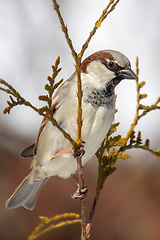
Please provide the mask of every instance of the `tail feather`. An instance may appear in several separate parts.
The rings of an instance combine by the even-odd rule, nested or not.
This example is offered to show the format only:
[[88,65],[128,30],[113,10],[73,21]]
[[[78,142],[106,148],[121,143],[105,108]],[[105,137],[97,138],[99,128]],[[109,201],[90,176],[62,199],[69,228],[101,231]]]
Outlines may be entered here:
[[42,179],[37,182],[36,183],[34,189],[27,199],[25,200],[27,201],[23,202],[22,206],[26,208],[27,209],[32,210],[34,207],[39,193],[41,189],[46,182],[49,178],[44,178],[46,179]]
[[36,200],[40,191],[42,187],[48,179],[49,178],[45,178],[37,181],[31,184],[29,182],[28,178],[25,178],[23,181],[16,190],[11,197],[7,200],[6,204],[6,208],[11,209],[17,208],[21,206],[25,207],[27,209],[31,210],[34,208]]

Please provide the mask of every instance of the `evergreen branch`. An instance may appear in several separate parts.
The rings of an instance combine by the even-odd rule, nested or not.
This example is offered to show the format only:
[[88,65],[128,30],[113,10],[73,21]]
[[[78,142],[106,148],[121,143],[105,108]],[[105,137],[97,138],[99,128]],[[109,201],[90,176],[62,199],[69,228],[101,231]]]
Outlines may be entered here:
[[78,92],[77,90],[78,106],[77,123],[78,127],[77,140],[77,144],[80,149],[81,143],[81,139],[82,121],[82,92],[81,75],[81,57],[78,56],[73,46],[71,38],[69,36],[67,27],[66,27],[62,16],[59,9],[59,5],[57,4],[56,0],[52,0],[54,5],[54,8],[57,13],[61,25],[62,31],[63,31],[67,42],[72,53],[72,55],[76,63],[76,67],[75,65],[77,76],[77,86]]
[[60,61],[60,57],[58,57],[55,62],[55,65],[52,66],[53,72],[52,77],[48,77],[49,84],[47,84],[46,83],[45,88],[48,92],[48,94],[46,95],[41,95],[37,98],[39,98],[39,100],[46,101],[48,105],[39,109],[34,106],[28,101],[24,98],[9,84],[5,81],[1,79],[0,80],[0,84],[4,85],[7,88],[4,88],[0,87],[0,89],[8,94],[9,94],[10,100],[11,101],[7,101],[8,107],[6,107],[3,111],[4,114],[8,113],[9,114],[12,108],[19,105],[23,105],[27,106],[31,108],[40,115],[46,118],[50,121],[51,121],[53,125],[57,127],[62,133],[67,140],[71,143],[73,147],[77,148],[77,144],[76,143],[67,132],[65,132],[63,128],[61,128],[57,122],[53,117],[52,100],[54,91],[58,88],[58,86],[62,83],[63,79],[62,78],[59,82],[55,83],[55,79],[60,71],[61,69],[62,68],[58,68]]
[[134,148],[137,149],[142,149],[147,151],[154,155],[156,157],[160,159],[160,150],[156,151],[155,151],[147,146],[146,143],[143,145],[139,144],[127,145],[125,148],[125,150],[134,149]]
[[[149,148],[149,139],[146,139],[145,144],[142,143],[141,133],[139,130],[137,137],[135,137],[135,127],[138,123],[139,120],[149,112],[156,109],[160,109],[158,105],[160,98],[152,105],[148,106],[140,104],[141,100],[147,97],[147,94],[141,94],[140,90],[145,84],[145,82],[139,83],[138,77],[139,73],[138,62],[138,57],[136,60],[136,74],[137,78],[136,82],[137,96],[136,112],[134,120],[124,139],[120,135],[112,137],[111,135],[115,132],[119,123],[113,124],[112,125],[110,130],[96,153],[98,160],[99,166],[96,193],[86,230],[85,227],[86,223],[85,214],[85,204],[84,200],[81,200],[81,220],[79,219],[79,215],[72,216],[76,219],[63,221],[57,224],[53,224],[45,229],[41,229],[53,221],[66,217],[62,214],[50,219],[44,217],[40,217],[42,222],[35,230],[28,240],[33,240],[49,231],[59,227],[78,222],[81,222],[83,239],[89,238],[91,225],[94,214],[97,201],[106,180],[108,176],[116,170],[115,163],[119,158],[128,159],[130,156],[123,151],[135,148],[139,148],[148,151],[158,158],[160,158],[160,150],[155,151]],[[3,80],[0,78],[0,83],[6,87],[7,89],[0,87],[0,90],[4,91],[8,94],[10,94],[10,101],[7,102],[9,106],[4,109],[4,113],[10,113],[10,111],[14,106],[21,105],[25,105],[30,107],[41,115],[50,120],[54,126],[56,126],[71,143],[74,147],[76,152],[81,146],[82,113],[82,99],[81,70],[81,59],[91,39],[101,25],[103,21],[115,8],[119,1],[110,0],[109,4],[103,11],[100,17],[96,22],[93,29],[90,33],[89,37],[83,45],[79,54],[76,53],[72,41],[69,36],[68,31],[61,14],[59,10],[59,6],[55,0],[53,0],[54,8],[58,15],[59,20],[67,42],[71,50],[74,59],[76,63],[77,82],[78,94],[77,92],[78,104],[78,113],[77,119],[78,129],[77,140],[76,142],[61,128],[53,117],[52,98],[54,91],[62,82],[62,80],[55,84],[55,79],[61,69],[58,68],[59,62],[58,57],[53,67],[53,73],[52,77],[48,77],[49,84],[45,84],[45,88],[48,92],[48,95],[43,95],[39,96],[39,100],[45,101],[48,105],[39,109],[35,107],[29,102],[24,99],[14,88]],[[81,157],[75,157],[77,161],[79,177],[79,184],[82,189],[84,185]],[[67,217],[72,217],[69,213]],[[142,112],[140,115],[140,109]]]
[[[140,83],[139,82],[139,76],[138,78],[139,73],[138,60],[138,56],[136,59],[136,77],[137,75],[136,83],[137,97],[137,101],[136,112],[134,120],[126,136],[126,140],[125,141],[124,146],[126,145],[129,138],[132,143],[132,139],[134,131],[135,126],[137,125],[139,120],[149,112],[154,110],[159,109],[160,111],[160,106],[158,106],[158,105],[160,101],[160,96],[157,100],[153,105],[149,106],[144,105],[140,104],[140,101],[148,96],[146,95],[148,94],[142,94],[141,95],[140,90],[145,84],[145,82],[144,81]],[[140,110],[144,110],[143,111],[140,115]],[[125,147],[124,148],[125,150]]]
[[[117,127],[119,123],[112,124],[111,128],[107,135],[105,139],[102,143],[101,146],[96,153],[99,163],[99,170],[97,184],[97,192],[96,197],[98,200],[98,197],[103,187],[103,185],[106,179],[112,172],[112,170],[111,170],[117,159],[121,158],[123,159],[127,159],[131,156],[122,152],[126,150],[134,148],[140,148],[148,151],[158,158],[160,158],[160,150],[156,151],[152,150],[154,149],[149,148],[149,139],[146,139],[145,144],[142,144],[141,132],[139,131],[136,139],[135,137],[135,133],[134,129],[138,122],[140,118],[146,114],[147,113],[139,115],[139,112],[141,108],[140,100],[147,96],[146,94],[142,95],[141,93],[140,95],[140,90],[145,84],[145,82],[143,82],[139,83],[138,74],[139,76],[138,57],[136,60],[136,77],[137,75],[136,83],[137,97],[137,101],[136,112],[135,117],[128,132],[127,131],[126,137],[122,138],[121,135],[119,135],[112,137],[110,135],[115,132]],[[155,104],[151,105],[151,107],[143,108],[144,110],[148,112],[152,110],[159,109],[158,103],[160,102],[160,98],[159,97],[155,103]],[[128,140],[130,140],[129,144],[127,145]],[[118,149],[113,148],[118,146]]]
[[[78,171],[77,169],[78,175],[78,181],[79,191],[80,195],[81,193],[84,188],[84,179],[83,175],[82,160],[82,156],[83,156],[85,152],[83,147],[82,145],[79,151],[79,154],[75,153],[75,156],[74,154],[76,161],[77,159],[77,165]],[[81,216],[81,238],[82,240],[86,240],[86,206],[85,201],[82,197],[80,200]]]
[[80,147],[81,143],[81,131],[83,122],[82,119],[82,98],[83,94],[82,92],[81,75],[81,61],[84,53],[88,46],[88,45],[96,31],[101,25],[101,24],[103,21],[107,16],[107,15],[115,9],[115,7],[119,1],[120,0],[117,0],[114,4],[114,0],[110,0],[110,2],[107,6],[103,11],[103,12],[100,17],[98,21],[96,21],[95,25],[92,31],[91,31],[89,36],[85,43],[84,43],[80,52],[76,58],[75,57],[76,65],[77,78],[78,90],[77,96],[78,98],[78,116],[77,120],[78,128],[78,134],[77,143]]
[[107,6],[103,11],[98,21],[96,21],[95,25],[88,38],[84,44],[83,45],[80,53],[78,55],[76,52],[74,48],[70,36],[69,38],[68,30],[65,24],[62,16],[59,9],[59,5],[57,4],[56,0],[52,0],[54,5],[54,9],[56,10],[62,29],[63,33],[64,32],[66,40],[69,46],[72,53],[72,55],[76,63],[76,67],[75,65],[77,76],[77,87],[78,91],[77,95],[78,99],[78,115],[77,120],[78,128],[77,143],[80,148],[81,144],[81,137],[82,123],[83,125],[82,118],[82,99],[83,93],[82,93],[81,74],[81,63],[82,57],[84,53],[87,48],[90,41],[93,36],[98,28],[102,25],[101,24],[103,21],[108,15],[110,13],[114,10],[119,1],[120,0],[117,0],[115,3],[114,0],[110,0],[109,4]]
[[69,36],[67,27],[66,27],[62,16],[59,9],[60,8],[56,1],[57,0],[52,0],[54,5],[54,8],[58,16],[60,24],[61,24],[62,31],[63,31],[67,42],[69,46],[72,53],[73,58],[76,60],[77,56],[77,54],[73,46],[71,38]]
[[[138,58],[137,56],[136,63],[136,77],[137,75],[136,83],[137,99],[136,112],[135,117],[131,126],[125,137],[123,138],[119,135],[113,137],[111,136],[117,129],[119,123],[112,124],[112,125],[106,137],[99,148],[96,153],[96,157],[98,158],[99,166],[96,192],[92,207],[91,209],[86,231],[89,238],[90,234],[90,230],[92,221],[95,211],[97,201],[102,190],[105,182],[108,176],[113,173],[117,169],[114,166],[115,162],[120,158],[125,160],[131,157],[131,156],[123,152],[126,150],[137,148],[145,150],[149,152],[155,156],[160,159],[160,150],[155,151],[149,147],[149,139],[146,139],[145,144],[142,143],[141,133],[139,130],[137,137],[135,137],[135,133],[134,129],[141,117],[145,116],[149,112],[156,109],[160,109],[158,105],[160,101],[160,96],[157,100],[153,105],[149,106],[141,105],[140,103],[141,99],[146,98],[148,94],[141,94],[140,89],[146,84],[143,82],[139,83],[138,74],[139,76]],[[140,110],[144,111],[139,115]],[[130,140],[128,146],[127,144],[128,140]]]
[[81,145],[81,139],[82,127],[83,123],[82,116],[82,98],[83,94],[82,90],[81,73],[81,58],[77,57],[76,61],[76,65],[77,79],[77,85],[78,93],[77,91],[78,105],[77,122],[78,128],[77,143],[80,148]]
[[79,149],[81,145],[81,138],[82,124],[82,92],[81,75],[81,58],[83,57],[78,56],[73,46],[71,38],[69,36],[67,27],[66,27],[62,16],[59,9],[59,5],[57,4],[56,0],[53,0],[54,8],[57,13],[62,30],[63,31],[67,42],[72,53],[72,55],[74,59],[76,64],[75,69],[76,67],[77,79],[77,90],[78,105],[77,122],[78,128],[77,139],[77,143]]
[[108,133],[107,132],[107,137],[108,137],[116,131],[117,131],[117,127],[119,126],[120,122],[119,122],[112,124],[110,129]]
[[149,106],[144,105],[140,104],[139,109],[143,110],[141,109],[145,110],[140,114],[139,119],[144,116],[151,111],[158,109],[160,110],[160,106],[158,106],[158,103],[160,103],[160,96],[155,103],[153,105]]
[[[81,73],[81,63],[82,57],[84,53],[87,48],[90,41],[93,36],[98,28],[100,27],[102,22],[107,16],[107,15],[115,9],[115,7],[119,1],[120,0],[117,0],[114,4],[114,0],[110,0],[110,2],[106,8],[103,12],[98,21],[96,22],[94,27],[85,43],[82,47],[82,48],[81,52],[77,55],[76,51],[75,51],[71,40],[69,36],[67,27],[66,27],[63,19],[61,14],[59,10],[59,7],[56,1],[57,0],[53,0],[54,8],[56,11],[58,15],[59,20],[61,24],[62,30],[64,32],[66,40],[71,50],[73,58],[75,59],[76,65],[77,81],[77,85],[78,93],[77,91],[78,104],[78,108],[77,121],[78,129],[77,140],[76,142],[80,149],[81,143],[81,137],[82,123],[83,125],[82,118],[82,98],[83,94],[82,92]],[[85,224],[85,218],[83,212],[84,214],[85,209],[84,205],[85,206],[84,200],[81,200],[81,217],[83,214],[82,225],[82,231],[81,238],[86,240],[86,236],[84,236],[85,230],[84,228]],[[81,165],[82,167],[81,160],[80,158],[80,162],[77,161],[79,177],[79,185],[82,186],[83,179],[80,178],[82,170]]]
[[[78,127],[77,138],[76,142],[77,146],[75,145],[74,144],[75,150],[75,152],[79,150],[81,146],[81,141],[82,123],[83,125],[82,118],[82,92],[81,73],[81,57],[79,57],[74,49],[72,42],[69,36],[67,27],[66,27],[63,19],[61,14],[59,10],[59,7],[56,1],[57,0],[53,0],[54,8],[56,10],[62,29],[63,33],[64,32],[66,40],[69,46],[72,53],[72,55],[76,63],[76,67],[77,81],[77,96],[78,100],[77,119],[77,123]],[[80,200],[81,216],[81,239],[84,240],[86,239],[86,225],[85,206],[85,200],[83,199]],[[78,176],[79,186],[80,187],[79,191],[81,191],[84,187],[83,171],[82,166],[82,156],[79,158],[77,157]]]
[[[136,61],[136,78],[137,76],[136,82],[137,98],[136,112],[135,117],[133,123],[132,123],[130,128],[125,138],[125,141],[123,146],[125,146],[127,143],[128,139],[132,136],[133,130],[137,124],[139,119],[139,114],[140,98],[140,92],[139,77],[139,60],[137,56]],[[142,83],[141,86],[142,88]]]
[[41,95],[37,98],[42,101],[46,101],[48,103],[48,107],[46,107],[49,112],[50,113],[51,113],[53,109],[52,108],[52,100],[54,91],[56,90],[63,81],[63,79],[62,79],[56,83],[55,84],[55,80],[57,76],[61,70],[61,68],[59,68],[60,61],[60,57],[58,56],[55,62],[55,65],[52,65],[53,72],[52,77],[48,76],[47,79],[49,83],[45,85],[45,90],[49,93],[46,95]]
[[91,40],[93,36],[96,32],[99,27],[100,27],[102,23],[109,14],[110,13],[114,10],[119,1],[120,0],[117,0],[115,3],[114,0],[110,0],[109,4],[107,6],[103,11],[100,17],[96,22],[94,26],[94,27],[90,33],[90,34],[86,41],[83,45],[81,51],[78,56],[82,58],[83,55],[88,46],[88,45]]
[[[34,240],[48,232],[55,229],[60,227],[65,226],[72,224],[79,223],[81,222],[80,216],[78,214],[72,213],[65,213],[61,215],[56,215],[55,217],[49,218],[40,216],[41,222],[35,229],[31,235],[29,236],[28,240]],[[66,219],[64,218],[74,218],[71,220],[67,220],[60,222],[56,224],[53,224],[48,227],[48,225],[55,221],[62,219]]]
[[[11,110],[14,106],[20,105],[24,105],[29,107],[33,109],[34,111],[38,112],[38,109],[31,104],[30,102],[25,100],[13,87],[4,80],[2,79],[0,79],[0,84],[4,85],[7,88],[0,88],[0,90],[1,90],[7,93],[8,94],[10,94],[10,101],[7,101],[7,104],[10,105],[3,110],[3,114],[9,113],[7,114],[9,114]],[[13,99],[15,98],[16,100]]]

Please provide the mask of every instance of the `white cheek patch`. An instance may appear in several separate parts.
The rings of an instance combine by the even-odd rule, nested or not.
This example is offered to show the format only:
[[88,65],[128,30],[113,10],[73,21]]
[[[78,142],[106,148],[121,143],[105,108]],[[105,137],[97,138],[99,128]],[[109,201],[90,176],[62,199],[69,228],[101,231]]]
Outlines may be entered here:
[[[89,80],[95,85],[95,87],[99,88],[99,89],[104,87],[104,83],[105,84],[110,81],[114,78],[115,78],[115,73],[112,71],[111,71],[106,67],[99,61],[94,61],[90,63],[87,67],[87,71],[90,76],[92,76],[93,77]],[[96,82],[95,80],[96,78]]]

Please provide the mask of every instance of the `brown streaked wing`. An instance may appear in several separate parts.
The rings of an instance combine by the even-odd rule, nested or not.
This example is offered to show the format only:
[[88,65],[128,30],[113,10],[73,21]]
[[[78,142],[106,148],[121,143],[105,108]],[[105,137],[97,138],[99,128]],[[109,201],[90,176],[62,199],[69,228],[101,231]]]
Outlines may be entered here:
[[[49,120],[45,117],[44,117],[40,126],[39,130],[35,144],[33,152],[34,156],[36,155],[38,143],[40,135],[43,130],[44,126],[45,127]],[[53,116],[56,110],[57,98],[57,97],[59,89],[62,85],[58,88],[58,89],[54,96],[52,100],[52,104]],[[49,114],[47,111],[46,116],[49,116]]]

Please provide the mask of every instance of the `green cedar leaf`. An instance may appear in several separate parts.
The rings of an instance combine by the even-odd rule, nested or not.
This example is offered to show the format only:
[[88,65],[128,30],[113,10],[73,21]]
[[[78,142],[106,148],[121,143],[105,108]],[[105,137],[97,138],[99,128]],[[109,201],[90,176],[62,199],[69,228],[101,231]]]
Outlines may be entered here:
[[118,125],[119,127],[120,122],[118,122],[113,124],[112,124],[110,129],[107,135],[108,136],[109,136],[114,133],[117,129]]
[[141,132],[139,131],[138,130],[138,135],[136,141],[137,144],[142,144]]
[[118,154],[118,158],[121,159],[127,160],[127,159],[131,157],[131,156],[125,153],[123,154],[119,153],[121,154]]
[[145,81],[144,81],[139,84],[139,88],[141,88],[145,85]]
[[140,99],[146,98],[147,96],[147,94],[140,94]]
[[149,141],[151,140],[147,139],[146,138],[145,145],[145,146],[149,148]]

